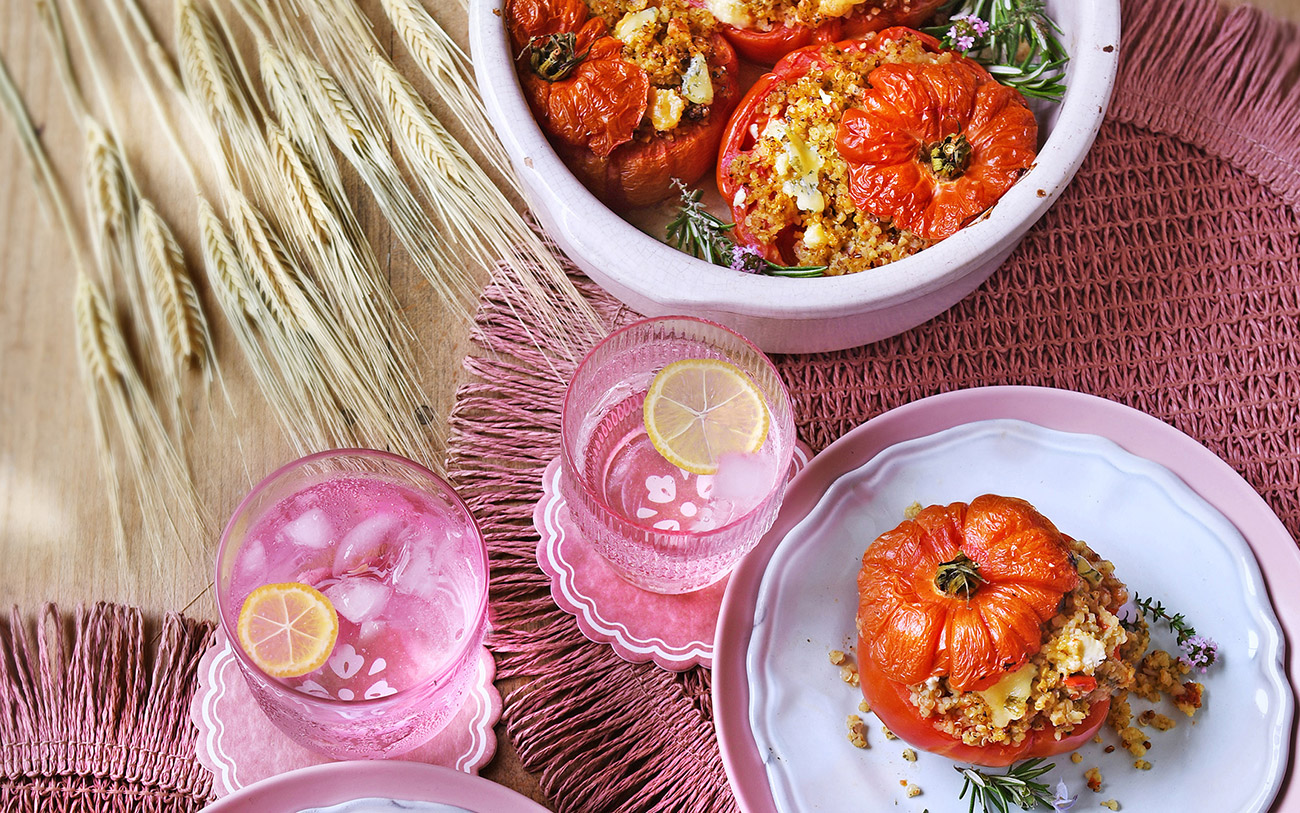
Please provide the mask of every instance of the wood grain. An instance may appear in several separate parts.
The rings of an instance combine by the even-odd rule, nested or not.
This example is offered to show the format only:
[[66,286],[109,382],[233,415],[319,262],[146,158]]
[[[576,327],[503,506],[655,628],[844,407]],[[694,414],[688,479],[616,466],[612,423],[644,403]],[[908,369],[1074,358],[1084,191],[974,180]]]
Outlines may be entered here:
[[[211,515],[207,531],[198,538],[172,540],[170,555],[155,564],[136,543],[121,560],[115,552],[86,398],[79,380],[72,313],[72,293],[76,270],[73,245],[42,209],[12,127],[0,126],[0,564],[0,604],[34,608],[47,601],[65,604],[102,600],[135,604],[152,614],[181,609],[199,617],[215,618],[209,587],[220,526],[252,483],[292,456],[210,296],[203,300],[213,324],[217,353],[234,410],[192,385],[185,407],[193,428],[188,452],[198,491]],[[114,117],[123,125],[125,150],[147,196],[159,205],[197,268],[193,196],[173,154],[158,133],[156,119],[98,1],[84,0],[103,58]],[[0,0],[0,54],[23,94],[78,218],[81,214],[81,134],[62,93],[49,47],[40,32],[32,0]],[[434,305],[417,274],[362,191],[353,189],[359,212],[424,348],[419,363],[428,402],[441,417],[450,411],[467,343],[467,328]],[[503,731],[498,731],[502,750],[487,775],[538,797],[535,781],[520,769]],[[459,42],[466,43],[465,14],[454,0],[435,0],[429,7]],[[144,0],[143,5],[165,42],[172,40],[172,0]],[[1283,18],[1300,21],[1300,0],[1256,0],[1255,5]],[[375,21],[382,42],[392,39],[374,0],[361,3]],[[128,533],[139,534],[139,510],[127,506]],[[416,75],[398,45],[396,62],[410,76]],[[77,59],[80,79],[89,81],[86,60]]]

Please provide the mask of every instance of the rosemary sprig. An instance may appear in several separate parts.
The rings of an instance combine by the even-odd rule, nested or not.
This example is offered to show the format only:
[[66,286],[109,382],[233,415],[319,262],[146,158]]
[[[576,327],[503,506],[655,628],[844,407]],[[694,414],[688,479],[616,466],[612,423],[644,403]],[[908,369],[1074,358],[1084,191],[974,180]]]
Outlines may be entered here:
[[945,47],[956,48],[982,64],[1002,83],[1015,88],[1026,96],[1056,101],[1062,98],[1066,88],[1063,72],[1070,58],[1058,37],[1060,29],[1046,13],[1044,0],[952,0],[945,10],[949,24],[927,28],[926,32],[942,39]]
[[739,271],[789,277],[821,277],[827,266],[784,266],[767,260],[755,250],[737,245],[730,235],[736,224],[725,222],[707,210],[701,202],[702,190],[689,188],[679,180],[673,179],[681,194],[681,202],[676,216],[667,226],[665,240],[684,252],[713,264],[728,267]]
[[980,802],[983,813],[1007,813],[1013,804],[1024,810],[1029,810],[1040,804],[1052,807],[1057,797],[1039,778],[1055,767],[1054,763],[1044,763],[1044,758],[1034,758],[1011,766],[1005,774],[992,774],[973,767],[953,766],[965,778],[959,799],[965,798],[967,793],[971,794],[968,812],[974,813],[976,802]]

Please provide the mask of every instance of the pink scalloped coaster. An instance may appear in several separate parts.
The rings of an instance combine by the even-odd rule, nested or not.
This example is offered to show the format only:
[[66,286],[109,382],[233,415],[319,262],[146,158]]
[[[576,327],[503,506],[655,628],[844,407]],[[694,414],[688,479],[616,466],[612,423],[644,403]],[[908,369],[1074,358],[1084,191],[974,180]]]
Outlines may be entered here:
[[[198,730],[196,748],[199,761],[213,776],[213,791],[219,798],[260,780],[295,769],[334,761],[329,757],[298,745],[269,721],[249,691],[224,633],[219,630],[200,661],[198,686],[190,708],[190,718]],[[494,684],[495,664],[490,652],[484,646],[478,653],[478,669],[463,706],[449,724],[428,742],[396,758],[439,765],[475,775],[493,756],[497,745],[493,727],[502,713],[502,700]]]
[[[728,578],[696,592],[679,595],[664,595],[643,590],[622,579],[590,546],[582,543],[582,536],[570,516],[559,486],[559,458],[549,464],[543,476],[543,496],[534,509],[534,525],[540,537],[537,549],[538,564],[550,579],[551,595],[559,607],[574,616],[583,634],[593,642],[609,644],[619,656],[635,664],[652,661],[665,670],[682,671],[698,665],[711,668],[716,620]],[[795,448],[789,477],[793,477],[809,460],[812,452],[800,441]]]

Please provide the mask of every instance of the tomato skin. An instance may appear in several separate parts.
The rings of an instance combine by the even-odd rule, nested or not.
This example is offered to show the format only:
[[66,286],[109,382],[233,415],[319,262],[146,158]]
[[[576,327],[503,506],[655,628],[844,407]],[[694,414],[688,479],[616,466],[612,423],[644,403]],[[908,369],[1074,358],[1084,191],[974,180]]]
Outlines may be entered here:
[[858,649],[860,688],[871,709],[888,729],[913,746],[956,761],[990,767],[1004,767],[1023,760],[1038,757],[1049,757],[1075,750],[1091,740],[1105,721],[1110,705],[1110,698],[1094,704],[1088,716],[1068,734],[1059,739],[1055,738],[1053,729],[1032,730],[1021,743],[1016,745],[1000,744],[974,747],[935,727],[929,719],[922,717],[912,704],[907,686],[889,679],[869,658],[868,649],[859,637]]
[[874,13],[869,0],[848,15],[829,18],[815,26],[789,25],[778,26],[766,31],[739,28],[731,25],[722,24],[723,33],[743,58],[764,65],[772,65],[792,51],[812,45],[818,46],[856,38],[892,27],[916,27],[927,21],[946,0],[916,0],[908,8],[887,10]]
[[[668,133],[641,129],[651,87],[644,69],[622,58],[623,43],[610,36],[602,19],[589,16],[585,0],[508,0],[506,17],[513,47],[520,53],[516,67],[528,105],[562,161],[597,198],[616,211],[650,205],[676,194],[674,178],[691,185],[710,170],[730,114],[741,94],[737,80],[739,61],[733,48],[719,32],[713,35],[709,67],[714,97],[703,120],[683,122]],[[526,54],[529,38],[556,33],[575,33],[577,54],[587,54],[568,76],[552,82],[533,73]]]
[[[761,242],[746,227],[748,208],[747,203],[735,204],[736,193],[742,188],[729,174],[729,167],[737,156],[752,149],[754,144],[751,128],[761,133],[769,120],[764,111],[766,95],[781,82],[796,80],[805,75],[816,65],[825,65],[827,61],[822,53],[825,44],[815,44],[786,53],[770,71],[759,78],[740,101],[730,119],[722,136],[716,163],[716,182],[721,195],[731,208],[734,224],[733,237],[738,244],[756,250],[771,262],[786,265],[794,264],[795,260],[778,246]],[[939,41],[930,35],[902,26],[894,26],[868,34],[863,38],[836,42],[835,47],[847,53],[875,51],[887,43],[908,36],[917,37],[926,49],[934,53],[942,50]]]

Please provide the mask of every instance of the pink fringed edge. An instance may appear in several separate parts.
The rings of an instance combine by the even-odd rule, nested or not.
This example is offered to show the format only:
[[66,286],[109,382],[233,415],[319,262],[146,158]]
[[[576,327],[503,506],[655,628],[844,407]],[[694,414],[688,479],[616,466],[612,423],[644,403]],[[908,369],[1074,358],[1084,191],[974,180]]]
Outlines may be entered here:
[[212,625],[169,613],[158,630],[148,630],[139,609],[99,602],[90,609],[79,605],[68,622],[58,607],[46,604],[30,628],[17,608],[12,609],[8,623],[0,622],[0,805],[5,810],[39,810],[198,809],[209,799],[211,779],[194,758],[194,731],[187,716],[198,662],[211,637]]
[[[523,681],[505,698],[503,716],[524,768],[536,774],[551,804],[561,811],[728,811],[736,809],[719,756],[708,700],[710,674],[701,668],[674,675],[649,664],[633,665],[621,660],[606,646],[592,643],[581,634],[574,619],[553,604],[547,579],[535,561],[537,535],[532,526],[532,509],[541,496],[544,467],[558,454],[560,411],[566,382],[575,366],[568,353],[542,354],[536,344],[566,348],[578,359],[600,336],[549,336],[530,316],[509,269],[501,269],[484,293],[473,334],[477,349],[465,360],[465,368],[479,380],[461,387],[451,419],[448,474],[481,523],[491,555],[492,648],[498,659],[498,677]],[[608,326],[634,318],[585,281],[574,281],[593,302]]]
[[1248,5],[1226,10],[1207,0],[1124,0],[1121,56],[1117,86],[1108,114],[1114,119],[1179,138],[1225,160],[1253,176],[1296,211],[1300,211],[1300,31],[1294,23],[1282,22]]

